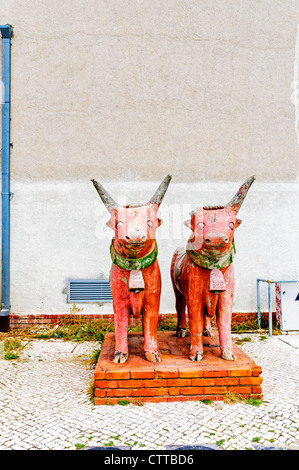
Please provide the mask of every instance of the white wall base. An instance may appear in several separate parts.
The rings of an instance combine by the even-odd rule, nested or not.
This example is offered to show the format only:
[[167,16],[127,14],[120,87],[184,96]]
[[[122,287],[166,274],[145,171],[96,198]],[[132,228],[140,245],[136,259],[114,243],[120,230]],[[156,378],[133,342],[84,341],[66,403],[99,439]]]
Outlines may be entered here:
[[[67,303],[66,287],[68,279],[93,279],[103,275],[108,278],[111,264],[109,252],[110,240],[114,233],[105,224],[109,216],[91,182],[87,181],[12,181],[11,190],[14,194],[11,204],[11,313],[69,313],[73,305]],[[235,292],[234,311],[251,312],[256,310],[256,278],[281,279],[299,279],[299,191],[297,183],[260,183],[255,180],[238,215],[243,221],[235,234],[237,253],[235,259]],[[243,182],[179,184],[172,181],[158,213],[164,222],[157,231],[159,251],[158,258],[162,274],[163,286],[161,301],[161,314],[174,312],[174,298],[169,273],[172,254],[177,247],[185,245],[190,232],[183,222],[189,218],[189,211],[200,205],[225,204],[230,200]],[[116,200],[122,203],[143,203],[150,199],[160,182],[151,183],[137,182],[107,182],[98,178]],[[112,313],[111,303],[101,305],[86,303],[76,305],[86,313]],[[261,304],[263,309],[267,310],[266,296],[262,293]]]

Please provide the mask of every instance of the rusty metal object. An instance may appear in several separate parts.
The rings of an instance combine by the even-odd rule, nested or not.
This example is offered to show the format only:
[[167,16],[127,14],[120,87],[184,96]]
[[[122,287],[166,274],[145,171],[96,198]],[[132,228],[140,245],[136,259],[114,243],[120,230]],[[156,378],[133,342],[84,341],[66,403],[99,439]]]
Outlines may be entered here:
[[203,352],[203,343],[202,339],[203,333],[211,335],[212,331],[209,319],[215,315],[218,329],[221,353],[221,357],[226,360],[235,360],[232,352],[231,323],[234,287],[234,275],[233,260],[235,253],[234,232],[241,222],[237,217],[238,212],[246,196],[249,189],[255,178],[250,176],[244,183],[236,194],[226,206],[207,206],[198,208],[190,213],[191,219],[185,222],[192,232],[185,249],[177,249],[173,256],[171,266],[171,277],[175,295],[178,319],[177,330],[177,336],[184,336],[186,332],[186,310],[187,308],[191,339],[190,360],[201,361]]
[[111,217],[107,225],[114,230],[114,237],[111,243],[110,250],[112,265],[110,276],[110,284],[113,302],[115,333],[115,346],[114,363],[125,363],[128,358],[128,337],[127,333],[130,314],[137,318],[142,314],[142,320],[144,336],[144,351],[146,359],[151,362],[157,362],[161,361],[157,340],[157,328],[159,312],[161,288],[161,279],[160,270],[157,258],[158,249],[155,237],[155,232],[162,222],[157,215],[159,207],[162,202],[172,177],[168,175],[162,182],[150,200],[145,205],[132,205],[124,206],[117,204],[101,184],[95,180],[91,180],[102,201],[109,212]]

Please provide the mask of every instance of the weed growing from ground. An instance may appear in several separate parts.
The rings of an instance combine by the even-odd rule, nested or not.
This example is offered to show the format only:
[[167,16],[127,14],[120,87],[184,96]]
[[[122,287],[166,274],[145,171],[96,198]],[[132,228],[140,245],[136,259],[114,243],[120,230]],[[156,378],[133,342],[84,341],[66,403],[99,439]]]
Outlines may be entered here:
[[250,342],[252,339],[252,338],[247,336],[247,337],[236,339],[234,341],[235,344],[240,345],[246,342]]
[[124,406],[129,405],[130,403],[130,401],[128,400],[123,400],[119,399],[118,402],[119,405]]
[[80,450],[84,448],[86,446],[83,444],[77,443],[76,445],[75,443],[76,450]]
[[94,404],[95,398],[95,386],[93,378],[90,382],[87,392],[88,395],[91,402]]
[[22,342],[19,339],[15,338],[11,338],[13,339],[8,339],[4,341],[4,359],[8,360],[15,359],[19,358],[19,354],[18,354],[23,348]]
[[176,317],[169,316],[165,316],[165,317],[159,320],[157,328],[158,331],[176,331],[177,327],[177,321]]
[[96,321],[87,320],[82,317],[77,317],[69,315],[65,317],[57,324],[48,328],[44,328],[42,331],[30,333],[37,339],[53,339],[74,340],[79,342],[88,341],[98,341],[102,344],[106,333],[114,331],[114,325],[112,321],[100,319]]
[[242,397],[241,395],[232,393],[231,392],[227,392],[224,397],[224,403],[230,404],[237,403],[242,403],[254,406],[259,406],[264,402],[262,401],[264,400],[251,397]]
[[222,446],[225,441],[225,439],[221,439],[217,441],[216,440],[216,445],[220,447]]
[[257,407],[261,405],[264,402],[262,401],[264,400],[255,398],[249,397],[244,401],[248,404],[253,406],[257,406]]

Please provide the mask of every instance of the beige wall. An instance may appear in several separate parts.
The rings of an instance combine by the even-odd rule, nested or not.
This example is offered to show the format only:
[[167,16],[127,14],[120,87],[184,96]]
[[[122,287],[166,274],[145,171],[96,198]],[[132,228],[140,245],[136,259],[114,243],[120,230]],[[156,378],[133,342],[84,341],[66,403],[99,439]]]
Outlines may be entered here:
[[295,180],[298,167],[298,148],[295,129],[295,110],[292,100],[296,38],[299,15],[299,2],[288,0],[176,0],[112,0],[29,0],[0,0],[0,24],[11,23],[14,28],[12,56],[12,139],[14,145],[12,155],[12,177],[16,179],[86,179],[96,177],[106,180],[159,180],[161,175],[172,173],[174,182],[205,181],[239,181],[254,173],[260,181]]

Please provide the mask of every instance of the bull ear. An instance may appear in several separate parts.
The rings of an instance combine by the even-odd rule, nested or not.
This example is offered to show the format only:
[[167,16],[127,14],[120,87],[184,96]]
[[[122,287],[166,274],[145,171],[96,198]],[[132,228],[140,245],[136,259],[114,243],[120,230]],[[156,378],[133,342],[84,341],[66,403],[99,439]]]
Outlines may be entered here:
[[158,206],[161,204],[167,190],[172,177],[171,175],[167,175],[159,186],[158,188],[152,197],[149,202],[151,204],[157,204]]
[[109,194],[102,185],[95,180],[91,180],[94,186],[102,200],[102,201],[109,212],[110,212],[114,209],[117,209],[119,206]]
[[110,228],[114,229],[114,227],[112,219],[110,219],[107,223],[106,221],[106,225]]
[[236,227],[238,227],[242,222],[242,220],[240,219],[236,219]]
[[251,176],[246,180],[235,195],[227,205],[231,207],[238,212],[242,205],[249,189],[251,185],[255,179],[255,176]]
[[188,228],[192,230],[191,221],[191,219],[189,220],[184,221],[184,223]]

